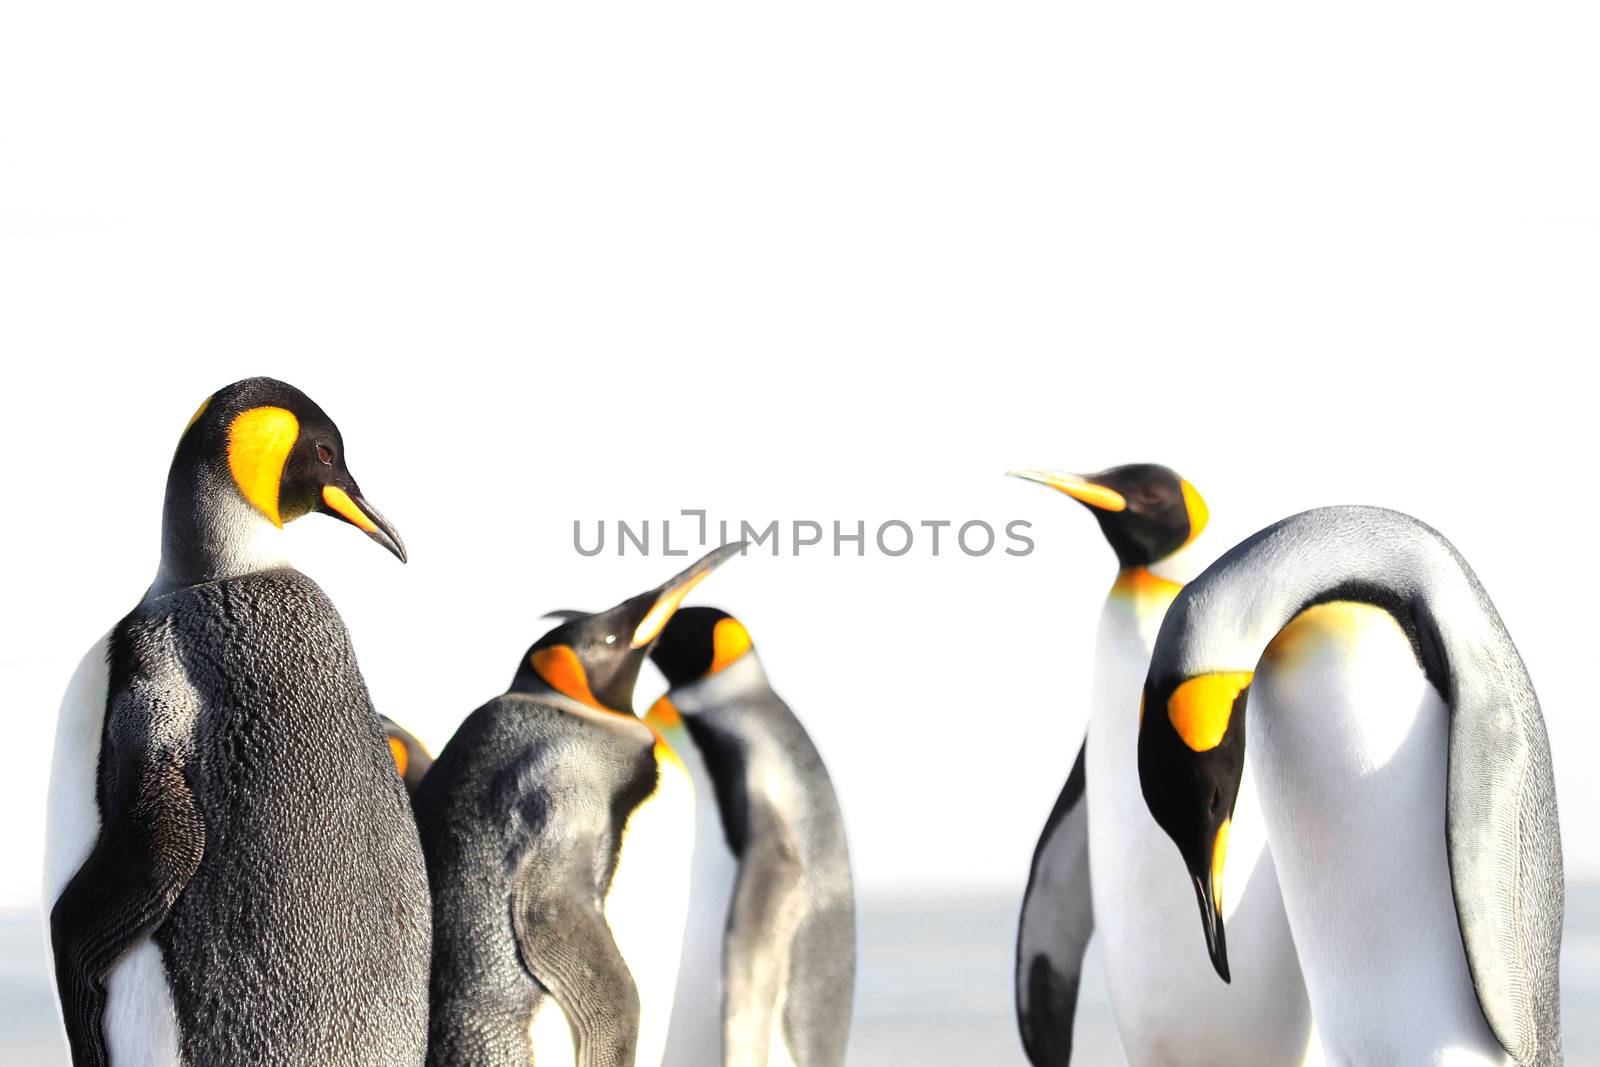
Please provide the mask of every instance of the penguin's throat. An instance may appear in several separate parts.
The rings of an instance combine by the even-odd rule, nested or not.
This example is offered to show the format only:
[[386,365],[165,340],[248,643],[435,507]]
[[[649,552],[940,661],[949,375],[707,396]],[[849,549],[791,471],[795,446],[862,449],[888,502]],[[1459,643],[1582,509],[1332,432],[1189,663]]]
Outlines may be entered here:
[[161,561],[152,593],[253,573],[287,565],[283,532],[227,485],[210,492],[169,492],[163,519]]
[[1195,550],[1193,540],[1172,553],[1148,565],[1145,569],[1156,577],[1181,587],[1196,577],[1204,569],[1207,562],[1200,553]]

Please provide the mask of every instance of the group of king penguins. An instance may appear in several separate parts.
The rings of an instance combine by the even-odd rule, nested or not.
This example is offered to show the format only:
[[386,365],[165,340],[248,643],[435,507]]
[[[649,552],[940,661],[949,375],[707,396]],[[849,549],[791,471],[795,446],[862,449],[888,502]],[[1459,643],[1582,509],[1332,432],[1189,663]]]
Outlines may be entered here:
[[1138,463],[1083,477],[1037,468],[1012,473],[1062,492],[1090,509],[1116,556],[1118,571],[1100,617],[1086,737],[1035,849],[1019,922],[1014,995],[1023,1045],[1034,1067],[1073,1064],[1074,1019],[1086,946],[1096,936],[1117,1032],[1130,1067],[1488,1067],[1560,1067],[1562,1056],[1558,976],[1564,890],[1556,801],[1545,725],[1526,669],[1489,597],[1464,559],[1437,531],[1398,511],[1344,505],[1305,511],[1260,530],[1200,571],[1191,548],[1208,523],[1207,505],[1192,485],[1165,466]]
[[[253,377],[213,393],[184,427],[167,476],[159,571],[143,598],[80,662],[60,710],[50,784],[43,900],[59,1005],[76,1067],[219,1067],[223,1065],[421,1067],[841,1066],[849,1033],[854,976],[854,894],[840,807],[820,756],[798,719],[772,689],[745,625],[718,608],[681,606],[693,587],[744,546],[724,545],[663,584],[599,613],[564,612],[518,663],[508,691],[469,714],[435,760],[409,732],[375,711],[338,612],[320,588],[283,558],[281,527],[313,511],[342,519],[405,561],[400,535],[366,499],[348,470],[339,429],[302,391],[277,380]],[[650,657],[670,687],[642,719],[633,712],[635,682]]]

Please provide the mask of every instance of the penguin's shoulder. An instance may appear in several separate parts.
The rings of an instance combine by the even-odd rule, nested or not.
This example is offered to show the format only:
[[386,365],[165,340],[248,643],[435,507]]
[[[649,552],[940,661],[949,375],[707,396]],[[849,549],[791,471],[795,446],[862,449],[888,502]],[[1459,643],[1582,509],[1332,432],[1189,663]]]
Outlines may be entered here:
[[431,774],[479,776],[494,808],[520,811],[528,825],[544,826],[560,813],[587,814],[613,811],[618,802],[653,789],[656,770],[655,735],[642,722],[613,713],[590,710],[561,698],[512,692],[494,698],[471,715],[438,759]]

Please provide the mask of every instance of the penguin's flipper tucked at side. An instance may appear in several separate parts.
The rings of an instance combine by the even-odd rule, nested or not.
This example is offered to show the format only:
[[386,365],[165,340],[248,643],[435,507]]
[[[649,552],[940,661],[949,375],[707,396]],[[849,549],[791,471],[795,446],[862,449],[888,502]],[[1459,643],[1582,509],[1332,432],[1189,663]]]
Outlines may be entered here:
[[[1454,900],[1468,962],[1479,1003],[1493,1033],[1520,1067],[1546,1067],[1561,1063],[1559,958],[1564,906],[1563,864],[1550,748],[1539,704],[1521,660],[1501,625],[1494,626],[1470,669],[1452,671],[1451,686],[1457,690],[1451,720],[1446,832]],[[1481,589],[1487,615],[1499,622]]]
[[578,836],[564,839],[560,854],[544,849],[531,849],[520,865],[510,901],[510,920],[523,966],[562,1008],[573,1033],[573,1047],[578,1055],[577,1067],[632,1067],[638,1044],[638,990],[594,893],[594,885],[583,880],[579,858],[595,850]]
[[111,1062],[103,1021],[107,1001],[106,978],[123,953],[157,929],[198,868],[204,848],[204,824],[185,779],[176,729],[174,710],[155,687],[142,686],[136,677],[114,700],[107,717],[100,775],[105,821],[92,851],[61,893],[49,915],[56,976],[73,1064],[103,1067]]
[[1016,1006],[1022,1042],[1031,1063],[1039,1067],[1059,1067],[1070,1062],[1075,1011],[1083,959],[1094,926],[1088,847],[1088,816],[1085,795],[1085,741],[1043,831],[1034,856],[1019,925],[1016,973]]
[[558,869],[536,859],[524,862],[512,899],[512,923],[519,954],[527,970],[560,1006],[572,1031],[577,1067],[633,1067],[640,1025],[640,1004],[637,987],[597,901],[578,880],[566,885],[550,884],[547,872]]
[[775,1036],[782,1033],[781,1020],[775,1019],[781,994],[790,983],[790,957],[799,924],[806,911],[803,871],[798,851],[784,834],[776,832],[752,836],[743,853],[730,907],[724,950],[724,1063],[766,1063]]

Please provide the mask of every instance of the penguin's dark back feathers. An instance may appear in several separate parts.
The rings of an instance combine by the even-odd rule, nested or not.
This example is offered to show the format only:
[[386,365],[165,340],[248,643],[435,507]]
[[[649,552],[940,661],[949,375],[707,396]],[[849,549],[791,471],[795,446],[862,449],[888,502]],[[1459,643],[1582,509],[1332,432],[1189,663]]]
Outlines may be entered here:
[[427,962],[431,929],[425,869],[405,796],[340,617],[314,581],[284,568],[181,589],[143,603],[116,628],[111,644],[111,692],[182,676],[196,695],[183,773],[205,827],[201,864],[155,935],[166,962],[188,1063],[253,1062],[299,1063],[360,1064],[416,1062],[425,1040]]

